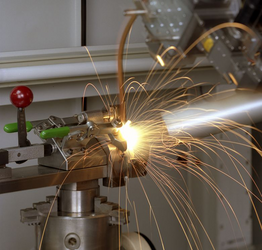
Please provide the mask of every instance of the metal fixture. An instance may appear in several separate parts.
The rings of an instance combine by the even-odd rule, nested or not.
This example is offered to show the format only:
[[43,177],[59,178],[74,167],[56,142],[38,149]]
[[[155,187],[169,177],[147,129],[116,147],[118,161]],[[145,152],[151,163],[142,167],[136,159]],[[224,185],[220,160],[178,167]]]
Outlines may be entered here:
[[[126,176],[131,177],[137,177],[134,173],[134,168],[139,168],[138,172],[142,175],[146,174],[145,161],[140,163],[130,158],[130,154],[126,153],[127,144],[119,133],[119,129],[122,125],[117,106],[111,107],[107,110],[92,112],[84,112],[70,117],[62,118],[51,115],[48,119],[37,121],[25,121],[25,105],[15,102],[14,97],[12,101],[22,113],[18,115],[18,123],[7,124],[4,129],[8,133],[18,132],[19,146],[0,150],[0,179],[1,193],[5,193],[42,187],[58,185],[56,196],[48,196],[45,202],[34,203],[32,207],[21,210],[21,221],[30,225],[34,225],[36,229],[36,248],[59,250],[77,249],[82,250],[88,249],[115,250],[121,247],[121,225],[128,223],[129,211],[120,208],[118,204],[107,201],[107,197],[100,196],[100,190],[97,179],[103,179],[103,184],[107,186],[112,187],[124,185]],[[21,95],[22,103],[30,104],[33,98],[32,93],[26,86],[16,88],[12,91],[11,96]],[[24,162],[30,159],[38,159],[39,166],[12,169],[5,166],[11,162]],[[27,133],[32,130],[42,139],[43,144],[31,145],[27,139]]]

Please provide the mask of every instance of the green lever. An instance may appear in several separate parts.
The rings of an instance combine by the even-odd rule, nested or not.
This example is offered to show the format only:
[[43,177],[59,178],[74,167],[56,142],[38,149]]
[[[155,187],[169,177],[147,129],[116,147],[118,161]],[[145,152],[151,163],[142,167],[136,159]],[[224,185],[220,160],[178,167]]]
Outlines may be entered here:
[[40,137],[43,139],[58,138],[62,138],[67,135],[69,134],[70,130],[70,128],[65,126],[66,127],[56,128],[45,130],[40,133]]
[[[4,127],[4,131],[8,133],[11,133],[18,132],[18,124],[16,123],[9,123],[11,124],[6,124]],[[30,121],[26,121],[26,128],[27,132],[30,132],[32,130],[33,126]]]

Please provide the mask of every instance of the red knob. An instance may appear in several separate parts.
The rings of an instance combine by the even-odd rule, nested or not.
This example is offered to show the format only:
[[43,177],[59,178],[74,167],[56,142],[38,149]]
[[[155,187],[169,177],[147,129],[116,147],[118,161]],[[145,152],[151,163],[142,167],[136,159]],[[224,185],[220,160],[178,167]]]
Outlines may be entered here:
[[13,89],[10,95],[10,99],[13,105],[17,107],[18,108],[25,108],[31,104],[33,100],[33,94],[31,90],[28,87],[24,86],[18,86]]

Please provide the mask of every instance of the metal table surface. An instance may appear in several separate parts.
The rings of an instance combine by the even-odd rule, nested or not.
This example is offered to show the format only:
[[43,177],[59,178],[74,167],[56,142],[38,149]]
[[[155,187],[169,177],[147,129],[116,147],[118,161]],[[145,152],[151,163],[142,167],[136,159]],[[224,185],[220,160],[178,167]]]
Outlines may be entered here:
[[80,182],[82,181],[98,179],[102,178],[107,177],[107,166],[99,166],[69,171],[65,171],[57,169],[41,166],[35,165],[37,166],[33,166],[17,168],[12,169],[12,177],[0,180],[0,194],[19,191],[25,190],[45,187],[59,185],[64,181],[64,183]]

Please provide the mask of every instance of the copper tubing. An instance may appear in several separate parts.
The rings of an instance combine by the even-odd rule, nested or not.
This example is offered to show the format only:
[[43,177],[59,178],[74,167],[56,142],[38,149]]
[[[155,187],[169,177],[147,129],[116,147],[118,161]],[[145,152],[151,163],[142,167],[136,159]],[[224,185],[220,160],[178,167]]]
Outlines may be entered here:
[[122,34],[121,39],[119,44],[117,60],[118,60],[118,69],[117,76],[118,80],[119,96],[119,112],[122,123],[126,121],[125,107],[125,103],[124,96],[125,98],[124,89],[124,85],[123,87],[124,82],[123,71],[123,56],[126,39],[131,28],[133,24],[137,17],[137,16],[138,15],[135,14],[131,15],[129,20]]

